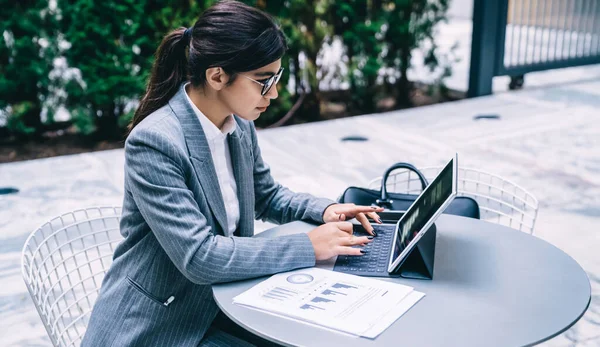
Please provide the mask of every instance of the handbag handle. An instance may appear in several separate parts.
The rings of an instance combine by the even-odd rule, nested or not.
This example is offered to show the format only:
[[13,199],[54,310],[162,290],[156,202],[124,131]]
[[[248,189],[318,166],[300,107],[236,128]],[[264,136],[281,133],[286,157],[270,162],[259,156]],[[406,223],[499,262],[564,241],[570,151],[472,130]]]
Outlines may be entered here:
[[393,201],[388,198],[386,183],[389,176],[394,170],[401,169],[407,169],[416,173],[421,183],[423,191],[427,187],[428,183],[427,179],[425,177],[416,167],[408,163],[400,162],[393,165],[386,170],[382,178],[381,185],[381,194],[380,199],[376,199],[376,204],[382,207],[385,205],[391,207]]

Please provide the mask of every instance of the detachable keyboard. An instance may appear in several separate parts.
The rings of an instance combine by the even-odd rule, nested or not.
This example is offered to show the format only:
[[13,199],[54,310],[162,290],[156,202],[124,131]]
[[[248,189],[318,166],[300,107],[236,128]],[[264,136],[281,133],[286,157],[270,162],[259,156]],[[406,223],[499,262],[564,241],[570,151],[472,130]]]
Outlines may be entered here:
[[[342,255],[338,257],[334,266],[333,270],[339,272],[347,273],[361,276],[380,277],[388,277],[392,276],[387,272],[395,228],[396,224],[372,224],[377,235],[372,242],[364,246],[357,246],[367,251],[367,253],[361,256],[350,256]],[[367,236],[369,235],[361,225],[354,225],[354,236]]]

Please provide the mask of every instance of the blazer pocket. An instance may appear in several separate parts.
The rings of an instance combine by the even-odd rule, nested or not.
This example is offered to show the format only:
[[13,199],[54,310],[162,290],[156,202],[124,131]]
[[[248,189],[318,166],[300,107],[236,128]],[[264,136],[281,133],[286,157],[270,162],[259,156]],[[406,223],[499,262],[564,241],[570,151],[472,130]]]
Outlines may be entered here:
[[128,276],[126,278],[129,284],[136,290],[143,295],[149,299],[162,306],[167,307],[174,301],[175,297],[171,295],[166,300],[162,300],[158,298],[145,289],[140,285]]

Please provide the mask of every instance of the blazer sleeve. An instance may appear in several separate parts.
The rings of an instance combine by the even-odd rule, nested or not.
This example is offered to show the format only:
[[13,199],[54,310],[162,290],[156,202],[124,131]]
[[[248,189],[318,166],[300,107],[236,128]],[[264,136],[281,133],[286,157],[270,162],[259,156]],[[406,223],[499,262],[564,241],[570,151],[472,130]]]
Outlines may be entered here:
[[250,129],[254,160],[255,215],[256,219],[282,224],[297,220],[314,221],[312,222],[323,223],[323,215],[326,208],[336,202],[323,198],[318,198],[306,193],[295,193],[275,181],[271,175],[269,166],[263,161],[258,143],[254,124],[250,122],[251,129]]
[[191,281],[198,284],[208,284],[233,281],[277,273],[303,267],[310,267],[315,265],[315,256],[311,242],[306,234],[299,234],[267,239],[214,235],[191,191],[186,184],[186,173],[183,168],[184,150],[178,148],[163,134],[151,128],[145,128],[132,133],[126,141],[125,152],[125,169],[127,183],[137,207],[158,241],[178,270]]

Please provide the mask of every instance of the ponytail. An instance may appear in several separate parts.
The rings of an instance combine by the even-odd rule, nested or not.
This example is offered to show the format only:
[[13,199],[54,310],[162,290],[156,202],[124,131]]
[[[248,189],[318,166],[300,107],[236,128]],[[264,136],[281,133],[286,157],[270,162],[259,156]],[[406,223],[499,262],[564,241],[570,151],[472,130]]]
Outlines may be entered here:
[[146,90],[134,115],[133,119],[128,128],[129,133],[146,117],[166,104],[176,93],[182,82],[187,79],[188,60],[186,54],[186,49],[190,41],[190,33],[191,29],[179,28],[166,35],[162,41],[157,51],[150,78]]
[[[182,83],[188,79],[194,87],[204,87],[206,83],[206,69],[219,66],[229,77],[228,84],[233,83],[237,73],[251,71],[267,65],[281,58],[287,49],[285,37],[271,16],[259,10],[238,1],[227,0],[218,2],[203,12],[194,25],[188,29],[180,28],[168,34],[163,40],[157,50],[151,76],[144,95],[129,127],[129,132],[147,116],[165,105],[177,92]],[[187,46],[192,48],[186,53]]]

